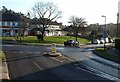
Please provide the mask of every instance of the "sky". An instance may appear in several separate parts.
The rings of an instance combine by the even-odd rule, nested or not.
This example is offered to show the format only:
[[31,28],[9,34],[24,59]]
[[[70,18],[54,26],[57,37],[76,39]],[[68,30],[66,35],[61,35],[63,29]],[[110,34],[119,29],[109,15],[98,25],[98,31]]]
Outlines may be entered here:
[[89,25],[90,24],[96,24],[94,23],[104,24],[104,18],[100,16],[105,15],[106,17],[106,22],[109,23],[116,23],[117,21],[118,5],[119,0],[0,0],[1,9],[0,7],[1,10],[3,5],[4,6],[8,9],[14,10],[16,12],[21,12],[25,14],[27,14],[28,11],[34,6],[36,2],[52,2],[57,5],[60,11],[62,11],[63,15],[62,13],[62,18],[59,19],[58,22],[62,22],[64,25],[68,25],[69,18],[72,16],[74,16],[85,18],[85,21],[87,21]]

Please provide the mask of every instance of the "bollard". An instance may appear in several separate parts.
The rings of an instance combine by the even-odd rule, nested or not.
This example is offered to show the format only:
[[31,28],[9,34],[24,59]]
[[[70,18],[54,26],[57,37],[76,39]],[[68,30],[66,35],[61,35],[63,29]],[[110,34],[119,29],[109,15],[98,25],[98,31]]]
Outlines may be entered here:
[[52,53],[56,53],[56,44],[54,42],[52,45]]

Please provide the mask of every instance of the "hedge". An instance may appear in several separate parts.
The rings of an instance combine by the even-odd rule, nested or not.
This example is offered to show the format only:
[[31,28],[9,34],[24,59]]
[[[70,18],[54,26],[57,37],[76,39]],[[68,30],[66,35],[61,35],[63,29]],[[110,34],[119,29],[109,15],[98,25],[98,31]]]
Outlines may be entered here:
[[115,39],[115,48],[119,50],[120,50],[120,39]]

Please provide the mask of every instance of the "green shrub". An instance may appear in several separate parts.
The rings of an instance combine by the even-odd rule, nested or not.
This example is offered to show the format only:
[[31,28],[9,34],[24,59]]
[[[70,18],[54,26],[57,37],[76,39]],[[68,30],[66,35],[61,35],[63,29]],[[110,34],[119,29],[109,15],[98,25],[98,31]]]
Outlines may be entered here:
[[0,51],[0,61],[3,60],[5,60],[5,55],[3,51]]
[[120,55],[114,54],[107,52],[107,47],[105,51],[104,48],[96,48],[96,50],[93,50],[94,53],[99,56],[110,60],[115,62],[120,63]]

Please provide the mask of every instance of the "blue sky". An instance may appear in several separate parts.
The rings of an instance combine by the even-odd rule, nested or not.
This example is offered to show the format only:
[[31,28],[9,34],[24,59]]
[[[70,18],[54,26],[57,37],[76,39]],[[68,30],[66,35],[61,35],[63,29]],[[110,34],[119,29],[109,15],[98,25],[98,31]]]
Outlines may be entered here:
[[0,0],[1,9],[3,5],[4,6],[15,11],[16,12],[21,12],[25,14],[27,14],[28,11],[33,7],[35,3],[40,1],[41,3],[41,1],[48,2],[53,2],[58,5],[60,11],[61,10],[63,12],[63,16],[62,18],[58,20],[58,22],[62,22],[63,24],[67,24],[68,20],[69,20],[70,16],[76,16],[85,18],[85,20],[89,23],[87,24],[92,24],[97,23],[104,24],[104,18],[101,17],[101,15],[105,15],[107,18],[107,23],[116,23],[117,19],[117,15],[116,17],[118,10],[118,1],[120,0],[23,0],[25,1],[21,0]]

